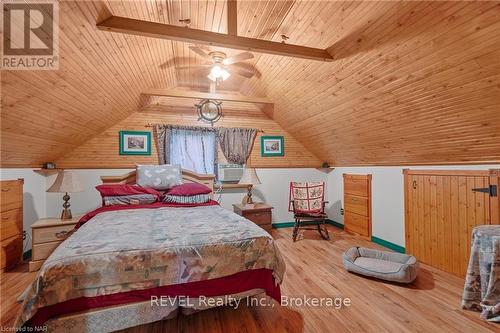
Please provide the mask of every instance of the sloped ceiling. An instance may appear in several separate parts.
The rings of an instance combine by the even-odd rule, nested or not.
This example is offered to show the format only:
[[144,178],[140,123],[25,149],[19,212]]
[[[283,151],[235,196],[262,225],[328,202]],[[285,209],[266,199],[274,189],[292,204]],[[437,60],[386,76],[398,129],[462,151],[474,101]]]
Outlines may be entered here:
[[[322,160],[338,165],[398,165],[448,163],[484,163],[500,161],[500,19],[500,2],[409,2],[240,1],[238,9],[239,35],[279,41],[281,33],[290,36],[289,43],[329,49],[336,61],[329,63],[258,54],[252,61],[263,76],[249,80],[234,77],[220,89],[238,91],[247,95],[266,96],[275,103],[273,119]],[[60,2],[60,69],[56,71],[2,71],[1,150],[2,166],[37,166],[46,161],[57,160],[141,108],[140,93],[149,88],[185,87],[202,90],[207,89],[207,80],[194,71],[174,71],[166,62],[184,65],[202,63],[188,48],[189,44],[106,32],[95,29],[95,24],[111,12],[115,15],[179,25],[179,19],[190,18],[192,28],[226,32],[226,1],[177,1],[158,1]],[[238,52],[225,50],[230,55]]]

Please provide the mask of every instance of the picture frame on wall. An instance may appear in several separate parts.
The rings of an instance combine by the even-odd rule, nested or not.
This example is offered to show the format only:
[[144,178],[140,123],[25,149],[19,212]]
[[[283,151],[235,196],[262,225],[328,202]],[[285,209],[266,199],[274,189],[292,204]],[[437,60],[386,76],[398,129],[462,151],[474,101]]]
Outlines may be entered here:
[[260,139],[261,157],[269,157],[284,156],[284,136],[261,136]]
[[151,155],[151,132],[145,131],[119,131],[119,155]]

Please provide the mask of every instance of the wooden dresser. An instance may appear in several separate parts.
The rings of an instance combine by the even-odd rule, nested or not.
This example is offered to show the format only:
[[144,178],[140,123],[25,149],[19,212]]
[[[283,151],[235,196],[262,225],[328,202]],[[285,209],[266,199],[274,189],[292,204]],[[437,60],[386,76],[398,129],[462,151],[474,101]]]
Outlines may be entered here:
[[1,201],[0,236],[1,240],[0,263],[0,271],[13,267],[22,260],[23,242],[23,189],[24,179],[18,179],[16,180],[5,180],[1,181]]
[[234,212],[250,220],[264,229],[268,232],[271,232],[272,226],[272,211],[273,207],[264,203],[256,203],[254,204],[233,204]]
[[53,251],[69,236],[70,232],[77,223],[80,218],[79,216],[68,220],[62,220],[59,218],[44,218],[39,220],[32,225],[32,258],[29,264],[29,272],[38,270]]
[[366,175],[343,174],[344,182],[344,227],[346,231],[351,232],[370,239],[372,234],[371,211],[371,180],[372,176],[370,174]]

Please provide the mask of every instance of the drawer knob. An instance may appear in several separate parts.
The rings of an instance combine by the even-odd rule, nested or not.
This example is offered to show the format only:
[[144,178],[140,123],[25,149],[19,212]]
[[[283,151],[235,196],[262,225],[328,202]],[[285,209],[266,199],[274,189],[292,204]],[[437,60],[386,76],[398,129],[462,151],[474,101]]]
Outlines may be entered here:
[[2,192],[6,192],[10,191],[10,188],[2,188]]
[[63,238],[68,237],[66,236],[70,233],[67,231],[60,231],[62,232],[58,232],[54,235],[58,238]]
[[9,217],[8,216],[4,216],[3,218],[2,216],[2,220],[8,220]]

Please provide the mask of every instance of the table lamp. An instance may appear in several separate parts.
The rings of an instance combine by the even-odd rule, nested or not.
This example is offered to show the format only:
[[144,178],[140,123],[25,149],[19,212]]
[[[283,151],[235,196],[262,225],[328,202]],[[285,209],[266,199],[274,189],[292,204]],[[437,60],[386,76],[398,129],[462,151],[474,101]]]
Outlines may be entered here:
[[239,184],[249,184],[247,196],[243,198],[242,203],[247,204],[253,204],[252,195],[252,191],[253,185],[257,185],[262,183],[261,182],[258,176],[257,176],[255,168],[245,168],[243,172],[243,174],[239,182]]
[[63,197],[64,202],[63,205],[63,209],[61,215],[61,220],[73,219],[72,218],[69,201],[70,197],[67,192],[80,192],[85,191],[79,179],[76,174],[68,171],[62,171],[58,173],[55,183],[46,191],[48,192],[65,193]]

